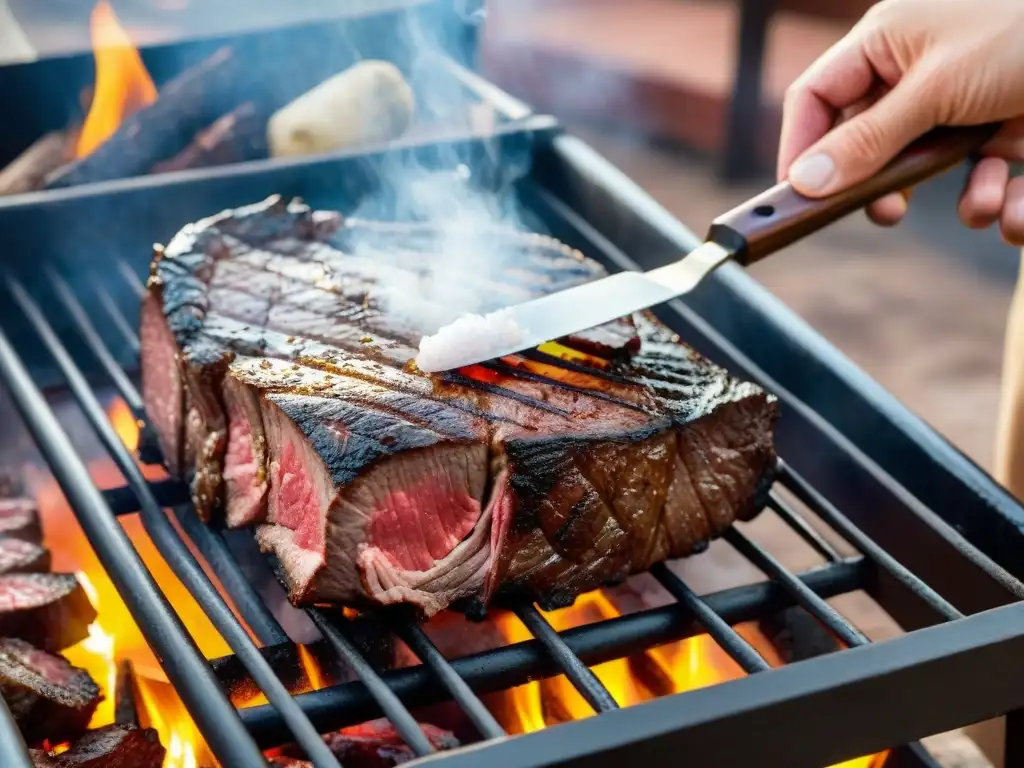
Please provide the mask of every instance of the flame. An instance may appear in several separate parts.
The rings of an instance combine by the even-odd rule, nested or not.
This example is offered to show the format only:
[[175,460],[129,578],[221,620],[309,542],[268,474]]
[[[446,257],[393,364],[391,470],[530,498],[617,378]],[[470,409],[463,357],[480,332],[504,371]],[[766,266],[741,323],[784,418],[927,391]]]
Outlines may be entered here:
[[[75,572],[98,613],[86,639],[62,653],[71,663],[89,671],[105,695],[91,722],[93,728],[113,722],[118,661],[131,659],[138,683],[138,707],[143,724],[156,729],[167,752],[164,768],[195,768],[215,762],[178,695],[171,686],[112,582],[107,576],[55,480],[47,475],[35,482],[36,498],[44,526],[44,543],[51,551],[55,572]],[[122,516],[119,521],[158,584],[187,627],[206,658],[215,658],[231,652],[204,612],[166,564],[145,531],[137,515]],[[127,447],[134,450],[139,441],[139,426],[126,403],[117,398],[108,407],[108,418]],[[123,484],[123,478],[110,459],[89,462],[90,475],[98,487],[107,488]],[[143,472],[149,481],[166,476],[161,468],[146,466]]]
[[[637,656],[605,662],[591,668],[619,705],[625,707],[665,695],[692,690],[743,676],[743,671],[709,636],[703,635],[651,649]],[[593,716],[593,710],[564,676],[523,684],[508,692],[506,704],[496,708],[496,714],[510,733],[517,734],[532,732],[558,723]],[[615,617],[621,614],[606,593],[598,590],[580,597],[573,606],[544,614],[556,631]],[[742,624],[734,628],[762,654],[773,667],[784,663],[770,641],[752,624]],[[494,618],[508,642],[513,643],[533,639],[526,627],[512,614],[500,614]],[[830,768],[882,768],[888,753],[882,753],[846,761]]]
[[90,18],[90,35],[96,63],[96,75],[92,103],[77,141],[75,157],[87,156],[113,134],[124,119],[139,109],[153,103],[157,96],[157,90],[144,65],[138,51],[132,44],[107,0],[101,0],[95,5]]

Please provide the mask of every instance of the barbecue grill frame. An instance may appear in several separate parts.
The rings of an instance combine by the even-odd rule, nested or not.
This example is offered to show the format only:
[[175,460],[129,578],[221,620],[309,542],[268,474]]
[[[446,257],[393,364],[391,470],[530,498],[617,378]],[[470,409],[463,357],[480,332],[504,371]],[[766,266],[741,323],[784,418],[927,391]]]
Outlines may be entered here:
[[[1012,684],[1024,670],[1024,603],[1009,604],[1021,589],[935,513],[903,489],[892,474],[801,399],[807,391],[798,370],[772,359],[762,368],[758,349],[769,337],[778,355],[815,352],[805,339],[816,337],[784,308],[765,312],[763,298],[747,275],[727,268],[713,277],[688,303],[672,302],[661,310],[664,320],[710,356],[781,395],[785,414],[778,434],[781,453],[870,536],[877,536],[957,607],[944,607],[919,589],[915,592],[868,559],[829,567],[862,572],[860,583],[909,630],[952,617],[950,624],[810,661],[510,740],[499,739],[431,759],[461,766],[482,758],[502,766],[610,765],[625,753],[654,761],[681,748],[700,764],[725,764],[745,756],[775,765],[815,765],[865,753],[1024,706],[1024,689]],[[148,236],[166,237],[182,221],[281,191],[317,197],[369,189],[375,162],[403,151],[421,160],[468,159],[486,185],[508,169],[504,163],[489,168],[483,141],[468,139],[285,163],[259,163],[97,185],[0,201],[0,231],[11,249],[70,269],[83,250],[102,243],[110,235],[80,228],[116,213],[126,221],[150,212]],[[518,113],[491,143],[506,158],[532,153],[534,171],[517,185],[521,198],[554,233],[615,269],[630,266],[626,254],[644,253],[650,266],[691,248],[694,238],[618,172],[572,136],[560,134],[551,119]],[[409,705],[418,704],[433,675],[450,672],[473,687],[516,679],[515,673],[555,674],[581,659],[588,664],[625,646],[608,647],[643,621],[663,633],[633,639],[680,637],[701,631],[681,604],[551,636],[546,649],[539,639],[490,653],[377,676],[364,668],[364,684],[387,683]],[[66,473],[76,460],[72,451],[56,452],[61,429],[41,405],[39,384],[51,376],[36,350],[10,347],[5,338],[11,329],[38,337],[10,305],[0,310],[0,373],[38,439],[50,445],[48,457],[79,515],[85,505],[94,516],[137,509],[135,494],[122,489],[95,497],[88,481]],[[1024,519],[1016,504],[991,505],[1001,492],[982,472],[979,479],[944,452],[918,451],[963,490],[976,513],[1005,520]],[[294,697],[318,728],[333,724],[346,706],[351,717],[366,718],[374,705],[360,682]],[[277,712],[266,706],[243,711],[239,719],[261,740],[281,724]],[[30,299],[53,288],[48,277],[18,263],[9,265]],[[885,411],[864,395],[845,402],[878,422],[879,412],[891,416],[892,427],[908,425],[907,413]],[[82,326],[66,322],[67,303],[44,319],[59,339],[81,337]],[[763,593],[758,607],[793,604],[792,596],[775,584],[741,589]],[[824,368],[841,385],[850,374],[829,355],[813,355],[815,369]],[[761,313],[758,334],[738,322],[721,322],[733,305],[737,312]],[[1013,556],[1024,543],[1017,527],[1013,543],[996,549],[1019,574],[1024,559]],[[339,649],[349,641],[335,617],[323,617],[321,628]],[[697,609],[722,610],[728,597],[718,595],[693,603]],[[734,726],[757,728],[758,740],[736,740]],[[135,241],[126,236],[115,249],[143,257]],[[850,502],[853,494],[860,505],[880,505],[884,521]],[[103,367],[74,361],[88,376],[103,375]],[[109,543],[99,534],[93,543],[106,563]],[[818,722],[793,738],[793,723]],[[159,503],[181,491],[165,483]],[[686,586],[661,573],[680,597]],[[805,576],[827,594],[821,575]],[[577,667],[581,690],[593,685]],[[800,450],[809,435],[817,451]],[[899,702],[883,714],[879,701]],[[957,610],[985,613],[956,619]],[[352,187],[338,186],[338,179],[358,180]],[[886,526],[899,528],[899,536],[885,536]],[[731,644],[727,624],[717,630]],[[963,686],[949,697],[948,682]],[[541,616],[525,608],[530,623]],[[116,292],[106,298],[120,307]]]

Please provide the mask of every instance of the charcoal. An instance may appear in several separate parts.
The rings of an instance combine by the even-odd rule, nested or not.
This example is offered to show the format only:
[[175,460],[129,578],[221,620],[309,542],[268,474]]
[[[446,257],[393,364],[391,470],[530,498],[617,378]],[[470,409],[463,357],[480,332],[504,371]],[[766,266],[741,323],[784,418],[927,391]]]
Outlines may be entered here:
[[20,639],[6,638],[0,640],[0,691],[26,740],[32,746],[37,746],[46,741],[57,743],[74,740],[84,732],[101,698],[100,688],[86,671],[73,666],[61,657],[53,655]]
[[126,659],[119,662],[114,694],[115,704],[115,712],[114,719],[116,724],[122,725],[139,726],[140,724],[138,708],[136,703],[137,685],[133,666],[130,660]]
[[88,626],[97,615],[81,585],[73,574],[28,573],[0,575],[0,637],[17,637],[47,651],[58,651],[76,643],[88,636]]
[[32,499],[19,497],[17,498],[0,498],[0,535],[19,539],[37,544],[42,542],[42,528],[36,504]]
[[75,742],[69,750],[55,757],[58,768],[157,768],[163,764],[166,752],[160,742],[158,733],[153,729],[121,724],[114,724],[89,731]]
[[41,573],[49,570],[51,563],[50,554],[48,550],[34,543],[11,537],[0,536],[0,576],[12,573]]

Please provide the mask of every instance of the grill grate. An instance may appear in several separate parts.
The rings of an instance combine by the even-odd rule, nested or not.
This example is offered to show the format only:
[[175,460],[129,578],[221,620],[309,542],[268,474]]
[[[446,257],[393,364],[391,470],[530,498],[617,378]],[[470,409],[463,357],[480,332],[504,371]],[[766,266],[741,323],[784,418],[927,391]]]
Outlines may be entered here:
[[[588,667],[706,632],[752,677],[765,678],[770,665],[732,626],[799,604],[853,649],[835,655],[859,654],[868,639],[825,601],[830,597],[872,587],[883,574],[900,585],[937,619],[967,629],[972,620],[906,567],[783,461],[768,505],[790,529],[823,557],[826,565],[795,575],[736,527],[724,539],[768,577],[769,581],[701,596],[662,563],[651,572],[677,603],[557,632],[534,605],[520,605],[515,613],[535,639],[451,660],[445,658],[422,629],[400,613],[386,615],[390,627],[423,662],[420,667],[380,672],[362,655],[341,612],[316,609],[306,612],[336,655],[356,673],[357,681],[291,697],[238,619],[246,623],[261,646],[283,643],[289,638],[243,571],[224,530],[201,523],[188,502],[185,487],[176,481],[145,482],[139,464],[115,434],[91,384],[54,325],[54,313],[41,311],[41,290],[48,285],[95,364],[137,415],[142,416],[141,395],[94,323],[81,298],[67,281],[46,267],[39,291],[9,275],[5,285],[21,318],[38,338],[92,427],[125,478],[125,486],[100,493],[19,354],[9,342],[7,326],[0,327],[0,375],[82,525],[87,537],[218,759],[230,766],[263,766],[260,749],[297,740],[318,767],[338,765],[317,734],[384,714],[419,756],[433,752],[409,709],[449,699],[456,702],[484,739],[498,739],[504,732],[478,696],[542,677],[564,674],[590,705],[611,720],[627,713]],[[203,608],[270,703],[236,711],[114,517],[137,512],[165,560]],[[947,527],[940,530],[964,557],[1012,599],[1024,598],[1024,585]],[[140,349],[137,334],[116,299],[116,286],[87,280],[109,326],[132,353]],[[844,558],[778,490],[784,489],[862,554]],[[170,506],[183,530],[229,594],[239,618],[232,613],[163,511]],[[27,765],[20,741],[2,736],[12,727],[6,707],[0,707],[0,764]],[[122,281],[130,296],[141,297],[144,287],[129,265],[118,260],[110,278]],[[501,751],[500,765],[530,765],[530,748],[525,748],[517,764]],[[926,732],[907,728],[904,742]],[[692,694],[682,694],[683,701],[706,700]],[[999,617],[984,624],[996,632]],[[993,633],[990,645],[1004,637]],[[934,731],[946,725],[936,719]]]
[[[417,625],[394,618],[395,630],[422,660],[425,669],[378,674],[346,633],[346,620],[340,613],[314,609],[307,612],[335,652],[355,673],[360,683],[338,686],[386,716],[418,756],[434,751],[401,698],[420,702],[432,679],[440,682],[485,739],[505,734],[473,690],[522,682],[536,674],[563,673],[597,713],[618,709],[617,701],[587,666],[598,660],[620,657],[630,651],[705,630],[748,674],[770,669],[762,656],[732,628],[731,623],[763,614],[766,608],[782,602],[801,605],[851,647],[868,640],[825,601],[825,597],[861,586],[863,558],[843,559],[813,527],[773,491],[769,504],[792,529],[831,563],[811,573],[795,575],[735,527],[726,532],[725,539],[773,581],[701,597],[662,563],[651,572],[680,605],[615,619],[558,633],[533,605],[520,605],[515,613],[536,639],[529,651],[521,644],[477,655],[506,673],[489,684],[468,670],[473,658],[447,661]],[[240,719],[207,676],[186,702],[218,757],[229,765],[257,765],[257,742],[239,732],[240,724],[265,735],[259,746],[266,746],[267,709],[273,710],[283,728],[270,728],[272,740],[297,740],[318,767],[338,765],[296,697],[291,697],[204,573],[161,509],[169,483],[147,484],[137,463],[115,434],[95,393],[35,301],[21,283],[10,277],[6,287],[55,361],[79,405],[127,480],[126,488],[107,493],[104,501],[93,495],[81,460],[67,450],[46,452],[66,492],[89,498],[88,510],[108,525],[115,515],[139,509],[146,528],[166,560],[202,606],[270,703]],[[288,637],[246,578],[219,532],[203,524],[186,504],[174,508],[179,522],[229,593],[239,614],[263,645],[285,642]],[[949,621],[962,615],[881,549],[784,465],[780,482],[866,554]],[[109,350],[81,303],[63,278],[51,273],[49,279],[62,306],[72,316],[85,343],[124,400],[139,414],[142,402],[139,392]],[[32,430],[42,442],[67,440],[4,337],[0,334],[0,368]],[[173,633],[150,641],[171,667],[168,672],[176,686],[186,685],[185,669],[205,664],[178,625]],[[107,529],[90,537],[105,566],[113,571],[142,568],[136,553],[123,551]],[[107,291],[98,294],[117,331],[137,350],[139,341]],[[118,269],[139,296],[143,286],[123,262]],[[161,602],[156,601],[136,616],[145,623]],[[365,707],[348,705],[363,718]],[[687,613],[693,621],[677,620]],[[352,688],[362,685],[361,697]]]

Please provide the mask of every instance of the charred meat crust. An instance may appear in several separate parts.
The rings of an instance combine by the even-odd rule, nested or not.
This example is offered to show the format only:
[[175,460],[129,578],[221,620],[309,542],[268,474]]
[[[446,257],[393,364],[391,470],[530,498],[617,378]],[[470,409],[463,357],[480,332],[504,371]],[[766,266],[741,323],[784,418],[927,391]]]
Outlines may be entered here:
[[[206,517],[227,505],[230,524],[260,523],[260,545],[279,556],[292,601],[410,602],[429,615],[460,596],[489,601],[514,592],[553,606],[668,558],[697,553],[736,520],[750,519],[761,507],[776,463],[770,430],[777,415],[777,401],[754,385],[735,380],[684,345],[653,317],[642,313],[560,341],[562,346],[438,376],[425,376],[410,365],[422,329],[376,289],[395,279],[428,280],[430,252],[438,247],[438,229],[430,225],[344,220],[336,213],[313,212],[297,200],[275,198],[185,227],[154,261],[143,318],[143,392],[172,470],[191,477],[195,504]],[[600,267],[552,239],[497,229],[487,235],[520,248],[522,259],[495,275],[453,275],[498,307],[602,276]]]

